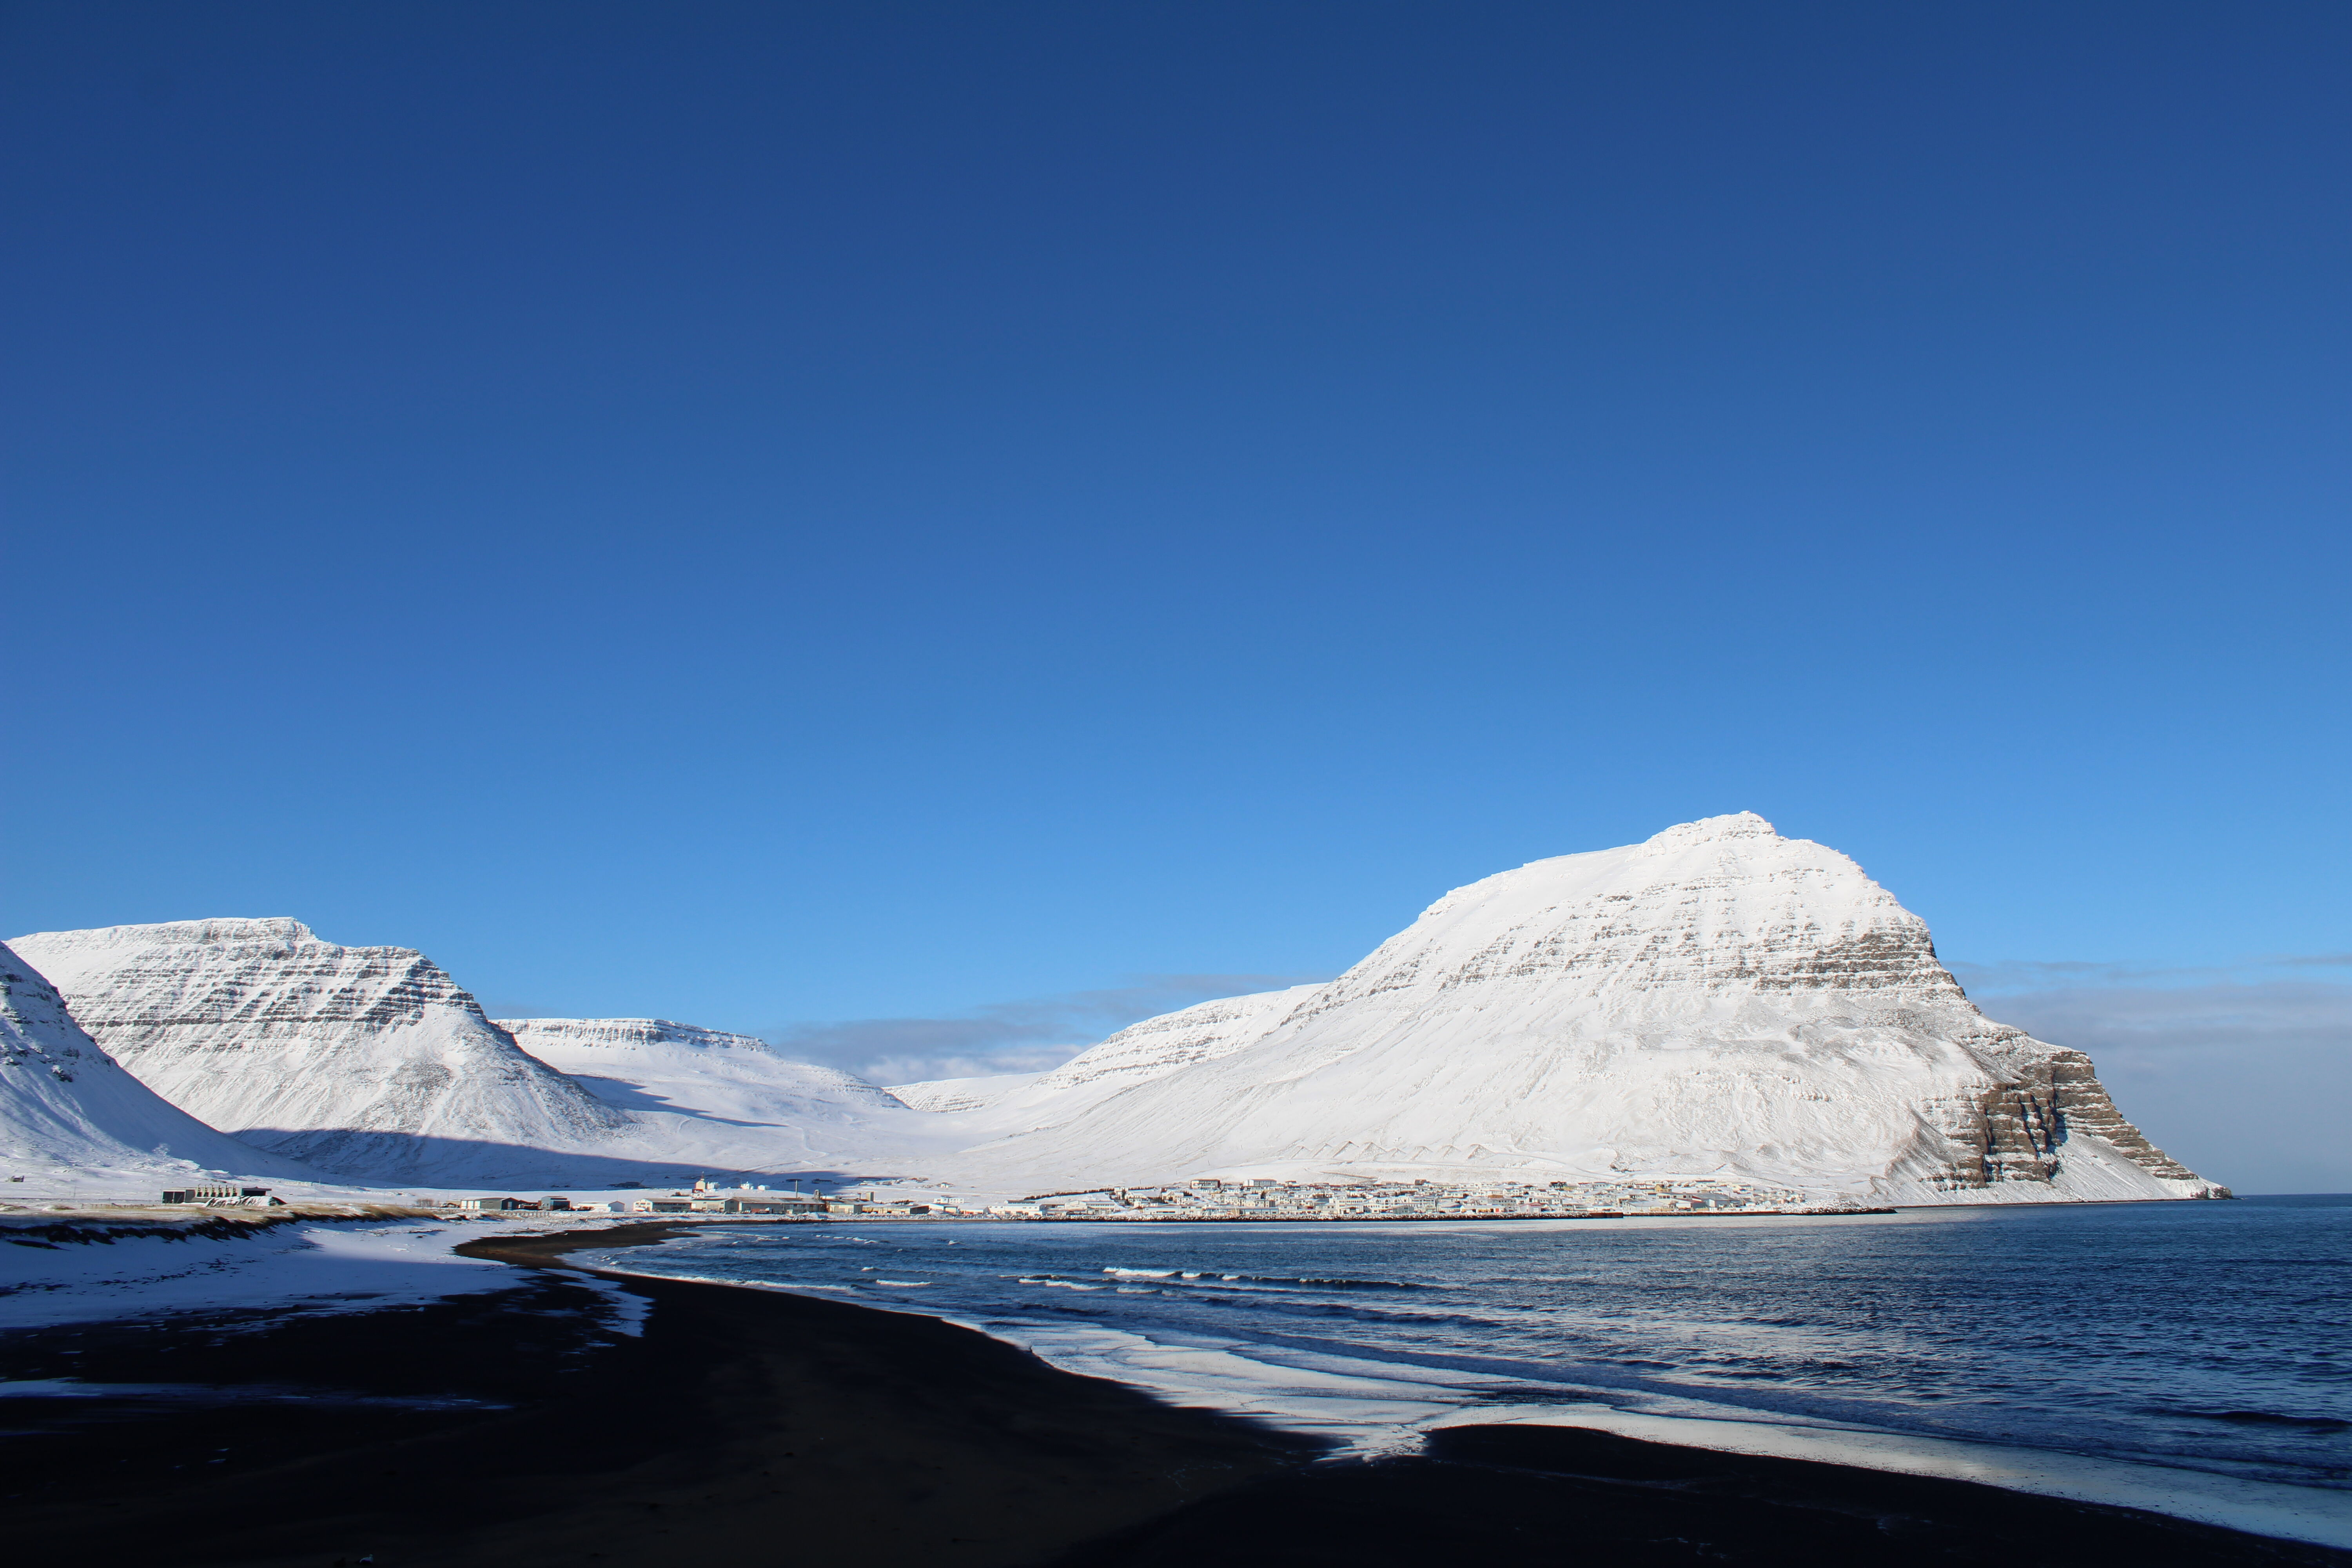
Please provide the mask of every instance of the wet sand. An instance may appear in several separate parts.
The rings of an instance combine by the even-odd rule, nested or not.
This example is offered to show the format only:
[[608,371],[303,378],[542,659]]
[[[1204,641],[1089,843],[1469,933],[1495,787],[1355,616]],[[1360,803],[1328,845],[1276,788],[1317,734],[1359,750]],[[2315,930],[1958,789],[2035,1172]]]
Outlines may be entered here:
[[617,1276],[652,1306],[641,1338],[615,1338],[600,1325],[604,1299],[578,1282],[564,1254],[659,1240],[677,1227],[648,1224],[544,1237],[487,1236],[464,1250],[522,1266],[515,1290],[373,1313],[227,1319],[213,1326],[71,1325],[0,1339],[0,1377],[58,1377],[178,1390],[89,1399],[12,1399],[0,1408],[0,1527],[16,1560],[96,1568],[225,1565],[541,1565],[884,1568],[1038,1563],[1041,1567],[1429,1568],[1483,1561],[1589,1565],[2013,1564],[2058,1557],[2090,1565],[2352,1564],[2352,1553],[2266,1541],[2154,1516],[1835,1466],[1739,1458],[1558,1428],[1459,1427],[1436,1435],[1426,1456],[1370,1464],[1324,1462],[1310,1441],[1061,1371],[982,1334],[921,1317],[769,1291]]

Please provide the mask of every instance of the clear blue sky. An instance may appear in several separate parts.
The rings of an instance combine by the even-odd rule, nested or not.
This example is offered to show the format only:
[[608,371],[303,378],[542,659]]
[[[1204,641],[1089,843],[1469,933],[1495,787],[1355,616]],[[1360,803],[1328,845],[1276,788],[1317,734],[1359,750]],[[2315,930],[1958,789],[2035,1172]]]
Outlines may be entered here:
[[2352,11],[2337,4],[1594,5],[12,5],[0,37],[8,195],[6,626],[13,704],[5,931],[235,914],[299,916],[332,940],[421,946],[502,1009],[669,1016],[751,1031],[863,1019],[937,1020],[908,1050],[1052,1044],[1244,977],[1333,973],[1456,883],[1737,808],[1853,853],[1969,964],[2099,964],[2101,975],[2329,989],[2344,970],[2250,963],[2348,952],[2345,614]]

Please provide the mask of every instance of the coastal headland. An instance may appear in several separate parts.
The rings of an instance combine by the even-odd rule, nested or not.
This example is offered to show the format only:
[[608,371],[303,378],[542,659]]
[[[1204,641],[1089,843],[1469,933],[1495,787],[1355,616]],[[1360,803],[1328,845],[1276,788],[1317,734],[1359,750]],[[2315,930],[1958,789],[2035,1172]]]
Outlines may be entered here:
[[[7,1538],[24,1560],[100,1568],[550,1565],[774,1564],[807,1568],[1040,1564],[1040,1568],[1155,1568],[1163,1563],[1372,1568],[1496,1559],[1558,1564],[2005,1564],[2057,1556],[2091,1563],[2352,1565],[2351,1553],[1965,1483],[1676,1447],[1565,1427],[1452,1426],[1412,1458],[1337,1461],[1311,1440],[1058,1370],[984,1334],[929,1318],[769,1290],[606,1272],[592,1285],[566,1255],[657,1242],[680,1227],[646,1224],[469,1240],[461,1250],[518,1268],[512,1289],[378,1311],[246,1313],[25,1330],[0,1339],[0,1376],[20,1383],[5,1436]],[[614,1288],[646,1304],[637,1332],[615,1331]]]

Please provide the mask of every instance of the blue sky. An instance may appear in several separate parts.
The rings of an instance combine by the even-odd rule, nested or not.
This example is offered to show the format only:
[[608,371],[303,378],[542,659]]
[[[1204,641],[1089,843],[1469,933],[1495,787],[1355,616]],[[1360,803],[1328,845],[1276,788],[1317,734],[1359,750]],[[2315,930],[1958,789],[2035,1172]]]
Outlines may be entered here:
[[[6,637],[16,740],[0,928],[19,931],[226,914],[297,915],[333,940],[421,946],[500,1010],[659,1016],[786,1037],[869,1066],[1013,1062],[1200,994],[1336,973],[1450,887],[1529,858],[1636,840],[1675,820],[1744,808],[1849,852],[1927,921],[1978,988],[2047,1012],[2179,1110],[2142,1118],[2195,1164],[2198,1138],[2259,1170],[2272,1088],[2343,1108],[2346,968],[2346,911],[2347,11],[2337,5],[37,5],[5,13],[0,100],[8,161]],[[2273,1184],[2352,1186],[2352,1166]]]

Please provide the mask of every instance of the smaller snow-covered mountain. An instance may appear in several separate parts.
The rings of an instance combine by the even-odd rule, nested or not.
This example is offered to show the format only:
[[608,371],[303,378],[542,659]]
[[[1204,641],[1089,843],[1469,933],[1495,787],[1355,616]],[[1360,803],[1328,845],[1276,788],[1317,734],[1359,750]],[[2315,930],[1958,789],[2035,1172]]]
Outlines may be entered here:
[[1273,992],[1216,999],[1143,1020],[1108,1037],[1051,1071],[1034,1075],[1005,1075],[898,1086],[890,1091],[917,1108],[952,1118],[960,1136],[969,1144],[1057,1124],[1124,1090],[1234,1054],[1255,1045],[1323,988],[1309,984]]
[[618,1180],[676,1181],[708,1174],[888,1175],[953,1133],[874,1087],[834,1069],[788,1059],[759,1040],[656,1019],[513,1020],[529,1051],[436,965],[415,950],[325,943],[295,920],[220,920],[40,933],[19,940],[20,951],[54,979],[70,1008],[122,1066],[163,1098],[251,1143],[357,1180],[407,1185],[601,1185]]
[[941,1131],[887,1091],[834,1068],[788,1058],[759,1038],[652,1018],[499,1020],[523,1049],[633,1119],[628,1143],[660,1152],[667,1161],[706,1163],[714,1171],[781,1173],[891,1165],[910,1151],[938,1142]]
[[62,997],[35,968],[5,945],[0,945],[0,1154],[12,1174],[49,1178],[45,1184],[79,1184],[110,1176],[147,1184],[208,1176],[266,1176],[316,1180],[318,1174],[289,1160],[233,1139],[168,1103],[113,1061],[73,1019]]
[[354,1179],[439,1184],[526,1178],[548,1167],[539,1151],[597,1149],[630,1129],[629,1118],[521,1050],[442,969],[413,949],[330,944],[289,919],[220,919],[36,933],[10,944],[56,984],[78,1021],[133,1076],[180,1110],[257,1146]]
[[1213,1000],[1139,1022],[1111,1036],[1042,1078],[1034,1086],[1038,1095],[1058,1100],[1073,1095],[1098,1096],[1168,1076],[1185,1068],[1229,1056],[1254,1045],[1325,988],[1319,984],[1304,984],[1276,991]]

